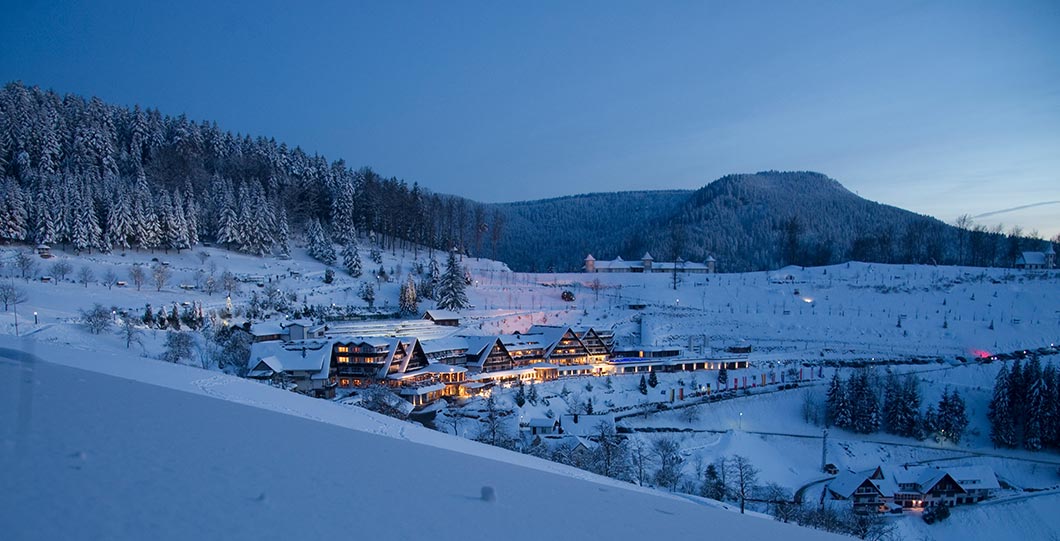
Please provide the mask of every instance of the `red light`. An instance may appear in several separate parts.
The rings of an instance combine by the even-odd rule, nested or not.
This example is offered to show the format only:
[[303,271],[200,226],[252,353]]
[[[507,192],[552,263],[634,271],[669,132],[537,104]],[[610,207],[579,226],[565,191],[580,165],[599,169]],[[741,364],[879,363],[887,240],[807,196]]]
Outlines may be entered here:
[[989,352],[982,350],[977,349],[973,349],[972,352],[976,357],[981,358],[986,358],[992,356]]

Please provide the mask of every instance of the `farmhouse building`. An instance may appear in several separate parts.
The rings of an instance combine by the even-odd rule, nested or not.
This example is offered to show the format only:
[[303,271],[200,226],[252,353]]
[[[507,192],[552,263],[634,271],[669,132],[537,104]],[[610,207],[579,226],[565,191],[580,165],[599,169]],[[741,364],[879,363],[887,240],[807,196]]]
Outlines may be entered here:
[[843,472],[827,485],[826,493],[832,501],[848,503],[858,513],[886,512],[904,509],[919,509],[932,508],[941,505],[951,506],[976,503],[993,495],[1000,487],[993,470],[984,466],[965,466],[945,468],[927,467],[897,468],[886,468],[881,466],[871,470]]
[[1054,269],[1055,265],[1056,253],[1051,243],[1049,243],[1045,251],[1041,252],[1035,251],[1030,251],[1022,252],[1016,259],[1014,266],[1019,269],[1029,270]]

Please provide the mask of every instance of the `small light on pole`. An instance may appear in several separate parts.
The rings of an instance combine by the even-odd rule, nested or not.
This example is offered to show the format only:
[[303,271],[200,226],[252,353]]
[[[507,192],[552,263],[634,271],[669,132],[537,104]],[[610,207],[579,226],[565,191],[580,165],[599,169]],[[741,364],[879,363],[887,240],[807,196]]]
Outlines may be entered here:
[[739,412],[739,428],[742,432],[742,423],[743,411]]
[[38,323],[38,312],[36,311],[35,310],[33,314],[34,316],[34,324],[37,325]]

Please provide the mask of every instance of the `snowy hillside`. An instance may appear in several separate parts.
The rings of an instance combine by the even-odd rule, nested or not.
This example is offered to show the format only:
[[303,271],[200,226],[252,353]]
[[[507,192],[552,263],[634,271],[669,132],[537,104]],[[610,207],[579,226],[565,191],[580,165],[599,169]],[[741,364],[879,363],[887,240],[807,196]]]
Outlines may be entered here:
[[6,490],[0,491],[0,511],[6,539],[178,539],[201,538],[254,539],[364,537],[383,539],[498,537],[509,539],[540,539],[543,526],[557,539],[657,537],[680,538],[709,534],[746,539],[827,539],[833,536],[751,516],[737,516],[700,501],[639,489],[538,460],[454,438],[361,411],[221,375],[212,376],[200,370],[128,357],[84,354],[69,348],[3,339],[0,363],[5,401],[0,417],[3,439],[0,454]]

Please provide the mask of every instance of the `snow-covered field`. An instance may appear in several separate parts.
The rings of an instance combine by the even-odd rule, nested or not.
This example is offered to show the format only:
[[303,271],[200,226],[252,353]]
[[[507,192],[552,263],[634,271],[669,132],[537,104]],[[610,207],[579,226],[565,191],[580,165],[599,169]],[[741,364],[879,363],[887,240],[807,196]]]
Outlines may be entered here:
[[[387,539],[420,536],[424,524],[460,524],[460,528],[433,528],[432,535],[463,537],[502,531],[508,536],[541,537],[536,522],[569,536],[687,535],[741,528],[737,518],[682,498],[665,497],[553,463],[495,449],[325,401],[311,399],[209,371],[146,360],[161,355],[163,331],[149,331],[130,350],[115,330],[92,336],[77,321],[79,311],[96,303],[139,316],[148,302],[155,308],[199,301],[207,310],[224,308],[226,295],[179,288],[225,272],[265,276],[267,288],[244,283],[232,299],[237,311],[252,296],[274,286],[304,304],[364,307],[357,286],[370,280],[377,285],[376,306],[382,313],[396,309],[399,286],[416,263],[427,264],[427,251],[383,252],[383,264],[370,263],[362,246],[366,272],[382,267],[394,280],[354,279],[336,266],[335,283],[323,284],[325,267],[296,249],[293,260],[254,257],[209,247],[179,254],[145,253],[75,255],[56,250],[56,259],[40,260],[29,281],[18,278],[11,247],[0,251],[4,281],[24,290],[28,300],[18,306],[18,342],[13,309],[0,314],[3,347],[32,351],[49,363],[0,362],[5,388],[2,465],[11,464],[0,517],[27,516],[14,538],[38,528],[56,537],[128,538],[147,530],[160,537],[297,537],[366,534],[360,516],[373,516],[370,532]],[[976,364],[976,356],[1060,343],[1060,274],[999,269],[852,264],[761,273],[684,276],[675,292],[669,275],[520,274],[489,260],[465,259],[474,281],[467,294],[474,307],[462,314],[469,333],[523,332],[532,324],[589,325],[613,329],[620,344],[707,345],[704,356],[742,340],[754,346],[750,369],[730,372],[730,378],[755,377],[808,363],[919,358],[928,364],[894,366],[894,370],[920,372],[925,406],[951,386],[968,401],[969,435],[958,447],[883,435],[862,436],[835,429],[828,435],[827,458],[842,468],[864,468],[885,462],[988,464],[1011,486],[1042,492],[1005,494],[1020,501],[958,508],[947,523],[928,526],[909,517],[898,520],[902,539],[984,539],[1018,531],[1031,540],[1058,536],[1060,519],[1045,511],[1059,503],[1056,454],[992,449],[984,413],[998,363]],[[685,475],[721,456],[746,455],[763,471],[760,477],[793,490],[821,479],[821,428],[805,422],[799,412],[807,393],[821,395],[834,368],[826,366],[794,390],[763,393],[678,410],[623,418],[620,424],[646,440],[657,436],[643,429],[672,428],[686,459]],[[669,402],[669,390],[717,384],[715,372],[664,374],[646,397],[637,391],[639,376],[612,376],[609,389],[602,378],[572,378],[539,385],[550,404],[521,407],[520,419],[567,413],[569,403],[592,398],[596,409],[625,415],[653,402]],[[122,281],[135,261],[150,266],[153,258],[168,262],[174,277],[158,292],[153,284],[108,288],[98,282],[110,270]],[[57,259],[68,261],[74,269],[64,282],[40,283]],[[497,488],[497,502],[481,502],[479,491],[484,484]],[[410,524],[398,512],[413,508],[425,522]],[[95,276],[87,285],[75,281],[82,265]],[[774,526],[746,530],[768,538]],[[564,289],[576,293],[572,303],[560,299]],[[510,404],[513,391],[495,393]],[[157,502],[141,497],[161,491]]]

